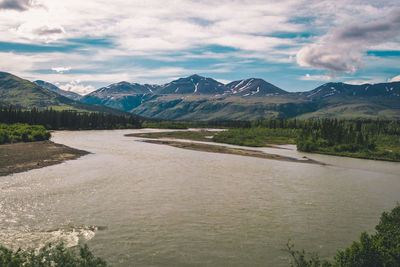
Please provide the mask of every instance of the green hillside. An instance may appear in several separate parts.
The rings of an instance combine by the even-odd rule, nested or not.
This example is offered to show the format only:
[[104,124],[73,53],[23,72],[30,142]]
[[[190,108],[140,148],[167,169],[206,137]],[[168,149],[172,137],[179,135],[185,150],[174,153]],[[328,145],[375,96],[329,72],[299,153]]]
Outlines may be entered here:
[[303,119],[318,118],[339,118],[356,119],[360,118],[369,119],[400,119],[400,104],[398,100],[390,97],[355,97],[349,98],[345,96],[338,96],[333,98],[318,100],[311,100],[307,99],[303,96],[292,94],[278,96],[245,98],[241,97],[235,97],[221,98],[198,96],[177,97],[173,95],[153,97],[152,99],[143,103],[130,111],[135,114],[147,117],[163,119],[182,120],[254,120],[270,118],[299,118]]
[[0,106],[6,106],[11,105],[21,109],[44,108],[52,108],[56,110],[75,110],[85,112],[101,112],[115,114],[128,114],[125,112],[99,105],[94,105],[77,102],[33,83],[6,72],[0,72]]

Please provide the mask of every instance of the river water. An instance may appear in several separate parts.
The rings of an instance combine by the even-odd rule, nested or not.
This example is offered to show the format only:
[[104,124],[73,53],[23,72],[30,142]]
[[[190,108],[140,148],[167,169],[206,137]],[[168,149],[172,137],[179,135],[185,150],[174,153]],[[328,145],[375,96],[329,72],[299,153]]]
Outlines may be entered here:
[[167,146],[140,142],[140,138],[124,137],[126,133],[153,131],[155,130],[137,130],[54,132],[52,141],[88,151],[93,153],[79,159],[48,167],[8,176],[0,177],[0,244],[15,248],[37,246],[49,242],[62,241],[71,246],[86,241],[96,254],[103,257],[115,266],[289,266],[289,257],[284,247],[289,239],[300,249],[317,252],[323,257],[332,257],[337,249],[347,247],[364,231],[372,232],[382,212],[391,210],[400,199],[400,163],[395,163],[299,153],[290,146],[286,149],[264,148],[260,150],[297,157],[304,156],[331,164],[327,166],[279,161],[233,155],[186,150]]

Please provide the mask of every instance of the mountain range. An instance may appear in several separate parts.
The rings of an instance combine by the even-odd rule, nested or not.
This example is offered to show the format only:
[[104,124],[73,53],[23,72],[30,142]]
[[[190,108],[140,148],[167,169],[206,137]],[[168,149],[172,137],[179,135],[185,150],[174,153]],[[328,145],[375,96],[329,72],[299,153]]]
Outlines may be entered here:
[[[58,99],[58,105],[66,105],[65,98],[71,101],[68,105],[86,104],[86,107],[107,107],[111,110],[118,110],[152,118],[175,120],[214,120],[223,119],[242,120],[261,119],[273,117],[290,118],[324,118],[328,117],[345,118],[367,118],[400,119],[400,82],[373,84],[354,85],[343,83],[327,83],[318,87],[313,90],[304,92],[288,92],[262,79],[253,78],[235,81],[225,84],[214,79],[195,75],[178,79],[162,85],[143,84],[124,82],[114,83],[83,96],[69,91],[65,91],[50,83],[38,80],[32,83],[23,79],[19,86],[25,90],[36,86],[46,90],[47,96],[43,95],[39,100],[29,93],[27,97],[36,105],[42,106],[55,105],[54,99]],[[1,101],[10,103],[11,95],[2,93],[4,86],[2,82],[4,73],[0,73],[0,91]],[[62,101],[57,98],[63,96]],[[15,99],[11,102],[15,104]]]
[[327,83],[310,91],[291,93],[261,79],[253,78],[235,81],[223,84],[213,79],[195,75],[187,77],[178,79],[163,85],[154,85],[123,82],[113,84],[99,89],[82,97],[79,101],[87,103],[103,105],[151,118],[182,120],[202,120],[235,119],[243,120],[260,119],[271,117],[297,118],[319,118],[326,117],[349,118],[400,118],[400,82],[373,84],[354,85],[342,83]]
[[[18,108],[24,109],[41,108],[51,108],[59,110],[76,110],[82,112],[101,112],[122,115],[126,115],[127,113],[123,111],[114,109],[100,105],[93,105],[80,102],[71,99],[60,94],[55,91],[47,89],[37,84],[5,72],[0,72],[0,107],[5,106],[12,105]],[[52,85],[47,83],[46,82],[46,86]],[[74,94],[67,94],[71,96]]]

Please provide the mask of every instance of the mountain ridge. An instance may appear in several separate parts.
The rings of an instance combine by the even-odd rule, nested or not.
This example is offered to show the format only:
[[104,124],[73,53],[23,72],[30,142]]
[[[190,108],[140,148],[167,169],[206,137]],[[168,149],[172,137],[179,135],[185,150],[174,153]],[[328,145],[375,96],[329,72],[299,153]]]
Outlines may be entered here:
[[73,100],[78,100],[82,97],[80,94],[70,91],[63,90],[51,83],[41,80],[37,80],[32,82],[44,88],[57,93],[60,95],[64,96]]
[[[210,78],[194,75],[172,81],[163,85],[154,85],[124,82],[114,83],[81,97],[79,103],[30,82],[14,76],[18,86],[11,87],[9,94],[4,94],[4,82],[0,76],[0,101],[2,105],[9,103],[14,104],[18,99],[11,92],[19,86],[27,90],[23,95],[21,90],[17,90],[21,99],[25,99],[27,92],[34,106],[45,106],[82,107],[87,104],[86,109],[102,109],[109,108],[149,118],[173,120],[249,120],[269,118],[340,118],[400,119],[400,82],[359,85],[354,85],[342,83],[326,83],[312,90],[304,92],[288,92],[261,79],[253,78],[235,81],[230,83],[224,84]],[[37,97],[27,89],[33,87],[46,91],[39,93],[44,97]],[[26,103],[20,103],[20,106],[31,107]]]
[[126,112],[99,105],[91,105],[86,103],[78,102],[55,92],[38,85],[37,84],[21,78],[6,72],[0,72],[0,104],[3,106],[13,106],[17,108],[27,109],[38,108],[52,108],[60,110],[76,110],[82,112],[100,112],[121,115],[129,115]]

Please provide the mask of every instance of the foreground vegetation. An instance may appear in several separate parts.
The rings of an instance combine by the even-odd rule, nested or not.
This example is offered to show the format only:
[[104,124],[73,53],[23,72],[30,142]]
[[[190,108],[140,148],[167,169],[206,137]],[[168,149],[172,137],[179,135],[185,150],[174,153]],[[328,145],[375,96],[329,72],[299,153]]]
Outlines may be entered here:
[[81,113],[71,110],[67,110],[57,111],[53,109],[48,109],[40,110],[35,108],[31,110],[26,110],[16,109],[12,107],[0,109],[0,123],[12,124],[15,123],[26,123],[32,125],[43,125],[46,129],[53,130],[74,130],[105,129],[126,129],[141,128],[142,121],[138,116],[128,115],[127,116],[121,115],[116,115],[101,113]]
[[90,250],[87,245],[79,247],[79,253],[77,253],[71,249],[66,249],[62,243],[56,246],[48,244],[37,253],[33,251],[28,252],[20,250],[16,251],[12,251],[4,247],[0,246],[0,266],[9,267],[52,267],[54,266],[59,267],[63,266],[80,267],[101,267],[108,266],[107,262],[100,258],[95,256]]
[[[376,233],[370,235],[364,231],[361,235],[360,239],[344,250],[338,250],[333,260],[321,260],[317,254],[308,253],[303,250],[301,251],[295,250],[293,245],[288,242],[287,249],[292,258],[291,267],[395,267],[400,266],[400,206],[398,205],[390,212],[384,212],[381,216],[380,221],[376,227]],[[37,254],[33,251],[28,252],[20,250],[16,251],[12,251],[6,248],[0,246],[0,266],[11,267],[33,267],[40,266],[45,267],[56,266],[80,266],[84,267],[105,266],[109,266],[106,262],[92,253],[87,246],[79,247],[79,254],[74,250],[66,249],[63,244],[53,246],[49,244],[43,248]]]
[[16,124],[10,124],[12,125],[4,124],[0,124],[0,144],[10,143],[23,142],[28,142],[48,140],[50,137],[50,132],[42,126],[38,125]]
[[238,145],[255,146],[264,146],[268,144],[296,144],[299,151],[354,157],[372,159],[396,161],[400,161],[400,121],[360,120],[339,120],[333,119],[311,120],[298,120],[271,119],[260,121],[253,121],[250,128],[230,129],[227,131],[221,132],[214,136],[213,141]]
[[291,266],[300,267],[382,267],[396,267],[400,266],[400,206],[398,205],[390,212],[384,212],[381,217],[379,223],[375,228],[377,233],[370,235],[365,232],[362,233],[359,241],[355,241],[350,247],[343,250],[338,251],[333,261],[321,260],[319,259],[318,255],[306,253],[305,251],[295,251],[292,244],[288,244],[288,251],[292,257],[293,261]]

